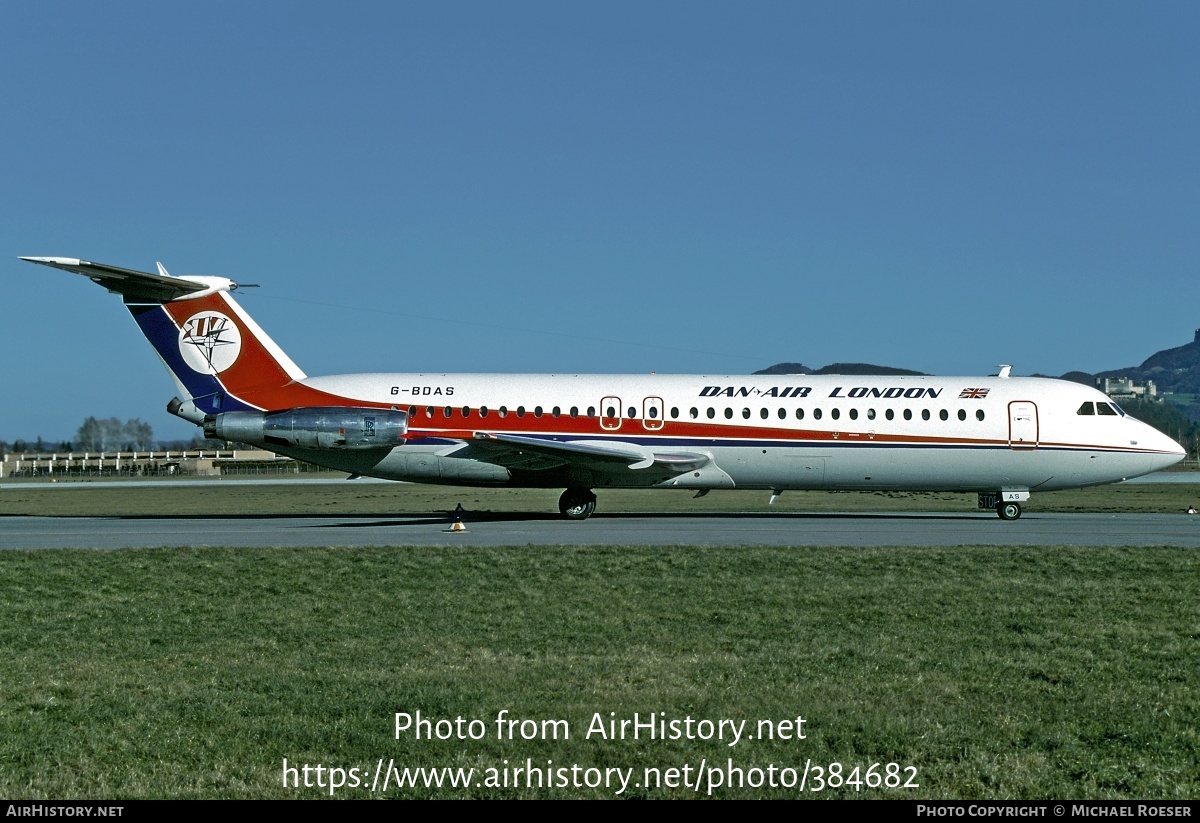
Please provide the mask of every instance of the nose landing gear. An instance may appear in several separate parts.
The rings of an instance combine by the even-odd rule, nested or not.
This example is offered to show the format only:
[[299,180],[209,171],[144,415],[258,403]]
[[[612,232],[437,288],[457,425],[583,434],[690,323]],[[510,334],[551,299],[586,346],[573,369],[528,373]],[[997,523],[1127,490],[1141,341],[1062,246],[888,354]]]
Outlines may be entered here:
[[1004,502],[997,504],[996,511],[1001,520],[1015,520],[1021,517],[1022,512],[1022,508],[1020,504],[1015,502]]
[[[1000,519],[1010,521],[1019,519],[1022,514],[1021,501],[1029,500],[1029,491],[1021,489],[1008,489],[1001,492],[986,492],[978,494],[978,504],[980,509],[992,509],[996,512]],[[1004,497],[1011,498],[1007,500],[1001,499]]]

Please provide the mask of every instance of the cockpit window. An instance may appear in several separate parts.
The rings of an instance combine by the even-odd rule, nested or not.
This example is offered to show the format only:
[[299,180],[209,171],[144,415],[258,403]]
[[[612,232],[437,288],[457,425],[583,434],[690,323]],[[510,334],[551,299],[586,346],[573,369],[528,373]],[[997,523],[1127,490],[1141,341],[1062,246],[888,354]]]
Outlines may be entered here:
[[1119,412],[1115,407],[1108,403],[1099,402],[1096,404],[1099,415],[1115,416],[1119,416]]
[[1077,412],[1078,415],[1095,415],[1093,402],[1089,401],[1083,403]]

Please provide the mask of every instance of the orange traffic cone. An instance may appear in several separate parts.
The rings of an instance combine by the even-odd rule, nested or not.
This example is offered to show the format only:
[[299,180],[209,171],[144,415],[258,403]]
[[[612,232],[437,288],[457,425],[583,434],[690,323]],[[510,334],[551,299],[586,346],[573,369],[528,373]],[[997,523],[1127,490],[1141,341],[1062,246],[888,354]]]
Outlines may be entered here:
[[467,532],[466,527],[462,520],[462,515],[464,512],[464,508],[460,502],[453,513],[453,522],[450,528],[445,531],[452,532]]

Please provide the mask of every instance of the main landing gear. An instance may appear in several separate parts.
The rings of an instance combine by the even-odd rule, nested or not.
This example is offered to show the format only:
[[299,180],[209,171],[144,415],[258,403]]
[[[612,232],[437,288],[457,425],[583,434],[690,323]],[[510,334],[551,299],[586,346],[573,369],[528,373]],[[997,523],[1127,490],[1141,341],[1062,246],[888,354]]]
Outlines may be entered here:
[[596,505],[596,496],[591,490],[580,488],[567,488],[559,498],[559,511],[565,518],[575,520],[584,520],[594,513]]

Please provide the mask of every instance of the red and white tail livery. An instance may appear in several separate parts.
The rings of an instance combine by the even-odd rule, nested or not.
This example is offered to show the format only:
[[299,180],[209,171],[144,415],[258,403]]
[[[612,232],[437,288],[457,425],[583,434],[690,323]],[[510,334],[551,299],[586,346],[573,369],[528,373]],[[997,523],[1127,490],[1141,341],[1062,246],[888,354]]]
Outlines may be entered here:
[[1061,380],[1009,377],[1007,368],[994,377],[558,375],[502,374],[357,374],[308,378],[232,298],[238,284],[224,278],[146,273],[70,258],[25,256],[25,260],[85,275],[121,297],[174,378],[182,396],[169,403],[168,410],[203,427],[206,435],[249,444],[349,473],[398,480],[460,485],[564,488],[559,508],[566,517],[583,520],[595,510],[597,488],[762,489],[777,495],[788,489],[974,491],[1004,519],[1016,519],[1031,493],[1109,483],[1168,467],[1186,456],[1178,442],[1126,414],[1096,389]]

